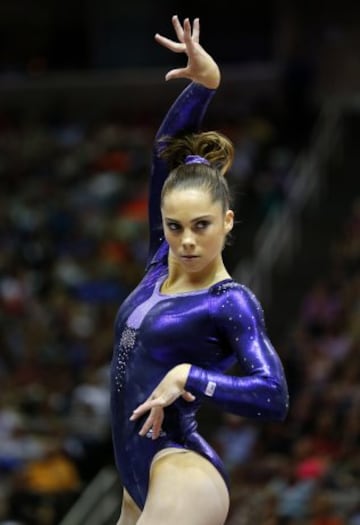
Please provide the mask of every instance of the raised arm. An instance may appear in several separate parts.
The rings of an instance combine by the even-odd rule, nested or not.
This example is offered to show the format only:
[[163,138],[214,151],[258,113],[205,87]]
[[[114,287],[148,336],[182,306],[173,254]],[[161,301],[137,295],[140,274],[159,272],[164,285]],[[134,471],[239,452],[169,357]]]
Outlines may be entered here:
[[173,136],[179,133],[198,131],[202,123],[208,105],[220,83],[221,76],[220,71],[215,61],[203,48],[199,42],[200,26],[199,19],[195,19],[192,28],[189,19],[185,19],[182,26],[177,16],[173,16],[172,21],[178,41],[172,40],[158,34],[154,36],[156,41],[173,52],[186,54],[188,59],[185,67],[169,70],[166,75],[166,80],[185,78],[191,80],[190,84],[186,87],[173,104],[164,118],[156,135],[153,151],[149,198],[149,218],[150,236],[149,259],[150,261],[162,240],[160,201],[161,190],[168,173],[166,163],[159,158],[159,154],[157,139],[163,136]]

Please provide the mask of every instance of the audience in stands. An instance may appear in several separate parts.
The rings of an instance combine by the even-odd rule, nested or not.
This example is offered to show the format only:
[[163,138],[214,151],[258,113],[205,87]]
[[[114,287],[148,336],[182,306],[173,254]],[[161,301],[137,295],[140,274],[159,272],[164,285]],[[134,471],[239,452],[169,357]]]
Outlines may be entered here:
[[[0,200],[0,374],[2,385],[0,396],[0,525],[11,519],[22,525],[56,525],[79,493],[103,465],[113,465],[108,416],[107,364],[112,350],[112,322],[119,303],[138,280],[143,267],[146,248],[146,168],[156,120],[132,126],[116,121],[92,123],[63,121],[57,118],[24,120],[6,114],[0,115],[0,174],[2,181]],[[305,290],[296,325],[284,337],[283,356],[291,394],[291,408],[287,423],[256,426],[225,416],[223,431],[210,437],[215,446],[223,450],[236,485],[233,508],[227,524],[253,524],[358,525],[360,521],[360,366],[359,362],[360,292],[360,201],[356,200],[345,222],[342,237],[334,241],[330,266]],[[258,116],[230,124],[238,154],[232,176],[239,198],[246,194],[256,215],[254,224],[286,202],[289,172],[294,152],[278,143],[276,124]],[[54,467],[62,475],[53,477]]]

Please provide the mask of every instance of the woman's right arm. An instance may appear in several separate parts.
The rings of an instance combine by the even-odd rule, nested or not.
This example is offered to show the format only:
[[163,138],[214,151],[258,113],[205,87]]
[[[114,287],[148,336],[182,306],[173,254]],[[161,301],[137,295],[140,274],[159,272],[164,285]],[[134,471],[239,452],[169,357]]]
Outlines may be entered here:
[[179,42],[176,42],[158,34],[155,35],[156,41],[174,52],[187,54],[188,58],[186,67],[170,70],[166,76],[166,80],[184,78],[191,80],[191,84],[186,87],[173,104],[167,113],[156,135],[153,149],[149,196],[149,224],[150,230],[149,263],[163,239],[161,220],[160,198],[163,184],[168,174],[167,164],[159,158],[158,139],[163,136],[174,136],[179,133],[199,131],[202,122],[209,103],[214,95],[221,79],[220,71],[215,61],[203,48],[199,43],[199,34],[200,30],[199,19],[195,19],[192,30],[189,19],[185,19],[182,27],[176,15],[171,19]]

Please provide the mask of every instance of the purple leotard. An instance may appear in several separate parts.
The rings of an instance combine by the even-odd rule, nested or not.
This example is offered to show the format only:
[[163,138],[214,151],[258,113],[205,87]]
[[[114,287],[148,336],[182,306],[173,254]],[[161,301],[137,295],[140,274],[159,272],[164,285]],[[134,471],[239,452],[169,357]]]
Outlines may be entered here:
[[[138,286],[121,305],[116,318],[113,356],[111,366],[111,403],[113,442],[116,463],[123,485],[142,510],[147,495],[151,462],[156,453],[165,447],[178,447],[195,451],[208,459],[228,481],[221,459],[197,431],[196,413],[205,397],[225,411],[260,420],[284,420],[288,409],[288,391],[282,365],[266,334],[262,309],[254,294],[247,288],[229,278],[203,290],[167,295],[162,294],[160,290],[168,270],[168,247],[161,228],[160,192],[167,173],[166,165],[158,156],[155,142],[153,157],[149,209],[150,239],[149,258],[144,277]],[[151,434],[141,438],[138,433],[147,415],[133,422],[129,420],[133,410],[146,399],[168,371],[180,363],[192,364],[185,389],[196,395],[195,402],[187,402],[180,398],[166,409],[160,437],[152,441]],[[156,136],[173,135],[181,131],[198,131],[206,109],[215,92],[192,82],[183,91],[168,112]],[[225,372],[237,362],[242,373],[235,377]]]

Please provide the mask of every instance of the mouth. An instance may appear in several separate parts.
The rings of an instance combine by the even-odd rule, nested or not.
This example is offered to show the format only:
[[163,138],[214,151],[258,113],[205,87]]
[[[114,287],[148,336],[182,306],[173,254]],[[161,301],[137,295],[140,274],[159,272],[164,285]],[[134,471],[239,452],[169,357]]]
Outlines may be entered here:
[[199,256],[195,255],[182,255],[179,257],[183,258],[181,259],[190,260],[199,258]]

